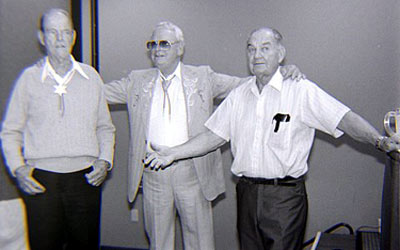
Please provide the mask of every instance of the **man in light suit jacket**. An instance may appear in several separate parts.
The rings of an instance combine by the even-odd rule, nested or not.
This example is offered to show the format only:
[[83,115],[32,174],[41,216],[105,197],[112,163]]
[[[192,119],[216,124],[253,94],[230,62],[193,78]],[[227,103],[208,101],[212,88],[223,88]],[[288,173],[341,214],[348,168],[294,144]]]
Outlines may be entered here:
[[[156,171],[150,168],[144,168],[143,160],[151,142],[158,145],[173,146],[180,144],[205,131],[204,124],[213,111],[213,98],[223,98],[234,88],[246,80],[241,78],[216,73],[208,66],[192,66],[183,64],[181,60],[184,50],[184,41],[182,32],[179,27],[169,22],[162,22],[155,27],[151,40],[146,43],[155,68],[132,71],[126,78],[106,84],[105,88],[106,98],[110,104],[127,104],[129,114],[130,130],[129,166],[128,173],[128,194],[130,203],[135,200],[141,180],[143,184],[143,196],[145,223],[145,228],[150,241],[151,250],[167,250],[174,249],[176,210],[179,214],[183,233],[184,249],[189,250],[214,250],[214,242],[211,203],[217,196],[225,191],[221,157],[219,149],[200,157],[182,160],[175,163],[178,167],[173,167],[160,171]],[[296,67],[292,66],[283,69],[291,76],[301,75]]]

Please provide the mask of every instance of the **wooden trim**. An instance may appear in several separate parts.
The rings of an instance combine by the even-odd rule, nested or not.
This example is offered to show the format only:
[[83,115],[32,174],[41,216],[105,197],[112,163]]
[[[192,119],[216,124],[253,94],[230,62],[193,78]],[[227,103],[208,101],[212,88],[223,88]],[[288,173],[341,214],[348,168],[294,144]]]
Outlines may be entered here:
[[98,26],[99,28],[98,21],[98,0],[91,0],[90,5],[90,20],[91,40],[91,65],[99,72],[100,69],[99,64],[99,41],[98,36],[99,38]]
[[81,0],[71,0],[70,3],[71,11],[71,15],[74,26],[74,28],[76,32],[76,39],[75,44],[72,51],[72,54],[77,61],[82,62],[82,15]]

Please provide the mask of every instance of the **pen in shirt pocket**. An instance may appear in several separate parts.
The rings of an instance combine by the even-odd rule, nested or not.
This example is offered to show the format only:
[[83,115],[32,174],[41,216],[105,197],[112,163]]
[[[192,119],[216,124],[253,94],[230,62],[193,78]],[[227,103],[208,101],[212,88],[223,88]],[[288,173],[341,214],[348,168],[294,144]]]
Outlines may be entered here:
[[278,113],[273,117],[272,124],[274,120],[276,122],[275,124],[274,133],[277,133],[279,129],[280,123],[283,122],[289,122],[290,120],[290,116],[291,115],[287,114]]

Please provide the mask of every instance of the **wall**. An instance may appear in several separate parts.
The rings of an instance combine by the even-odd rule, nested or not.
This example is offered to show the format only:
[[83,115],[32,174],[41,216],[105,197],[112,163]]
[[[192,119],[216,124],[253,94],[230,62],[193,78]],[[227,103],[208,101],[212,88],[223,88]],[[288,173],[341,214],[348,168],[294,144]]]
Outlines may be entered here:
[[[135,0],[99,0],[100,27],[100,72],[106,82],[123,77],[133,69],[142,69],[150,66],[144,45],[156,23],[163,20],[171,20],[183,29],[186,41],[185,64],[209,64],[215,71],[241,76],[248,75],[245,53],[246,38],[252,29],[262,26],[273,26],[282,32],[288,53],[287,63],[295,64],[313,81],[370,121],[379,131],[383,131],[382,120],[386,112],[399,106],[399,11],[399,3],[395,0],[380,1],[376,0],[332,0],[328,1],[314,0],[283,0],[279,1],[265,0],[184,0]],[[312,237],[317,231],[325,229],[338,222],[346,222],[356,228],[362,225],[376,226],[380,213],[384,155],[371,147],[353,142],[347,135],[337,140],[318,132],[309,163],[310,169],[307,180],[310,210],[306,238]],[[147,242],[143,232],[143,221],[131,222],[129,211],[130,207],[126,200],[126,174],[128,139],[127,113],[123,110],[116,110],[111,113],[117,129],[117,143],[114,170],[104,189],[103,196],[102,229],[102,244],[126,247],[147,248]],[[235,196],[234,181],[229,171],[230,153],[226,146],[224,156],[227,191],[214,205],[214,223],[217,249],[228,250],[237,249]],[[140,194],[135,206],[141,214],[142,201]]]

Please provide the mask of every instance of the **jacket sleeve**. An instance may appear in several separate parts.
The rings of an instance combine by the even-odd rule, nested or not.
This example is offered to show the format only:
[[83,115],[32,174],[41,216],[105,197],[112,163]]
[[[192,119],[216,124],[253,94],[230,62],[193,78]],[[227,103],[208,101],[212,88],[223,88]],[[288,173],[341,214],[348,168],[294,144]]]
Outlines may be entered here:
[[104,91],[105,97],[108,103],[111,104],[126,104],[128,100],[128,89],[132,81],[131,79],[132,75],[132,74],[128,76],[119,80],[115,80],[105,84],[104,87]]
[[224,74],[214,72],[209,66],[208,69],[208,73],[209,81],[212,85],[213,97],[216,98],[222,99],[226,97],[230,92],[232,90],[238,86],[245,82],[249,79],[248,77],[244,78],[237,77],[235,76],[231,76]]

